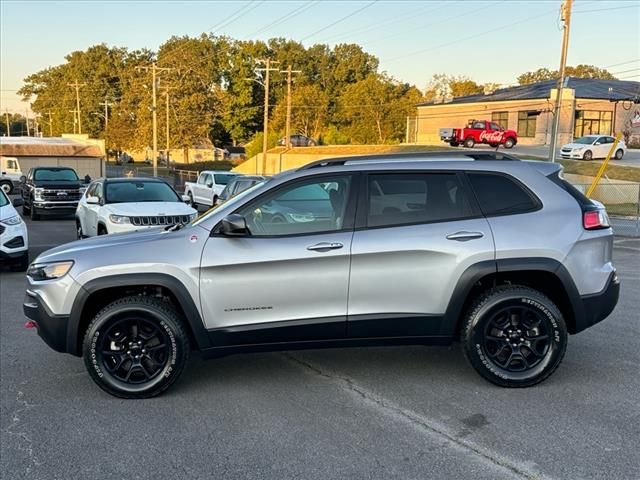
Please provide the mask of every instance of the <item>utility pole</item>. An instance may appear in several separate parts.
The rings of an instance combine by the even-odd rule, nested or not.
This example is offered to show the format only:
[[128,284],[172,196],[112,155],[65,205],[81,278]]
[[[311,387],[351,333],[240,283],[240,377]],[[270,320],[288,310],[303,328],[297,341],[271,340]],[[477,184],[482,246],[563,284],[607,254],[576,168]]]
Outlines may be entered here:
[[565,0],[561,8],[561,18],[563,22],[563,39],[560,66],[559,77],[556,90],[556,98],[554,112],[554,120],[552,128],[552,134],[550,150],[550,161],[555,162],[556,157],[558,130],[559,131],[562,96],[562,92],[565,85],[565,71],[568,47],[570,27],[571,12],[573,0]]
[[112,106],[113,104],[109,102],[107,97],[106,96],[104,102],[100,102],[99,105],[104,106],[105,131],[106,130],[108,126],[108,107]]
[[166,126],[165,124],[166,132],[165,131],[166,139],[166,158],[167,166],[169,166],[169,159],[170,139],[169,108],[170,105],[169,100],[169,92],[170,88],[166,86],[164,91],[165,95],[165,120]]
[[155,178],[157,175],[157,154],[158,150],[157,141],[157,80],[158,72],[168,72],[175,69],[174,68],[158,67],[156,62],[153,62],[151,67],[137,67],[137,69],[147,71],[151,70],[152,74],[152,111],[153,145],[153,173]]
[[264,86],[265,90],[264,105],[264,114],[263,137],[263,154],[262,158],[263,168],[263,173],[266,168],[267,139],[268,135],[268,123],[269,101],[270,72],[279,70],[276,68],[272,68],[272,64],[279,64],[280,62],[268,59],[258,59],[257,62],[265,65],[265,68],[259,68],[255,71],[261,72],[265,72],[265,79]]
[[11,137],[11,124],[9,120],[9,115],[8,110],[9,109],[5,110],[5,114],[6,130],[6,135],[7,137]]
[[28,109],[25,109],[25,120],[27,135],[28,137],[32,135],[30,135],[29,120],[28,113]]
[[49,111],[47,112],[46,112],[49,118],[49,137],[52,137],[52,113],[53,112]]
[[77,110],[69,110],[69,112],[73,114],[74,118],[73,122],[74,128],[74,134],[78,133],[77,132],[77,124],[78,124],[76,116],[77,112]]
[[[79,88],[82,87],[86,86],[86,83],[81,84],[79,84],[77,78],[73,84],[68,84],[68,86],[75,88],[76,94],[76,107],[78,122],[77,120],[78,126],[78,134],[82,134],[81,121],[81,114],[79,94]],[[74,134],[75,132],[75,127],[74,129]]]
[[286,124],[286,148],[289,149],[291,148],[291,135],[290,131],[291,115],[291,96],[292,74],[297,74],[303,72],[300,70],[292,70],[292,66],[289,64],[287,70],[281,70],[280,73],[287,73],[287,101]]

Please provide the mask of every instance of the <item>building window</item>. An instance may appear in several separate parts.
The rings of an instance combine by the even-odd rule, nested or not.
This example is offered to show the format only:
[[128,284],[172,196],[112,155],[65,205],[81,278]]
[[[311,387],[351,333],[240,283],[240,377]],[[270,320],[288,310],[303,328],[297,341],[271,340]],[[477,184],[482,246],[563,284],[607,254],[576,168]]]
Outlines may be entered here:
[[508,112],[506,111],[502,111],[498,112],[493,112],[491,117],[491,121],[498,124],[500,126],[504,129],[508,129]]
[[580,137],[593,134],[596,135],[611,135],[612,131],[612,111],[597,111],[577,110],[575,116],[574,137]]
[[538,111],[519,111],[518,114],[518,125],[517,132],[519,137],[534,137],[536,132],[536,125],[537,117],[539,113]]

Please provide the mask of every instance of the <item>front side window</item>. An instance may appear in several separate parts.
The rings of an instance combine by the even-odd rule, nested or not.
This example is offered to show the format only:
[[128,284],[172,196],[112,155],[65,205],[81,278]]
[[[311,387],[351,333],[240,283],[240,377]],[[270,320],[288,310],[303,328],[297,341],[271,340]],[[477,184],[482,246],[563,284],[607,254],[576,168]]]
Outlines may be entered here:
[[201,173],[199,177],[197,183],[200,184],[206,184],[207,182],[207,177],[211,176],[210,175],[205,173]]
[[373,174],[368,177],[368,204],[367,227],[379,227],[443,221],[460,219],[470,217],[472,212],[466,192],[458,176],[454,173],[414,173],[407,174],[401,173]]
[[537,200],[517,182],[513,179],[504,175],[489,173],[467,173],[482,211],[486,216],[524,213],[529,212],[537,209],[539,205]]
[[249,231],[256,236],[268,236],[310,234],[325,232],[338,231],[348,227],[345,217],[351,184],[351,176],[341,176],[310,179],[303,182],[297,182],[279,189],[240,209],[237,213],[245,217]]

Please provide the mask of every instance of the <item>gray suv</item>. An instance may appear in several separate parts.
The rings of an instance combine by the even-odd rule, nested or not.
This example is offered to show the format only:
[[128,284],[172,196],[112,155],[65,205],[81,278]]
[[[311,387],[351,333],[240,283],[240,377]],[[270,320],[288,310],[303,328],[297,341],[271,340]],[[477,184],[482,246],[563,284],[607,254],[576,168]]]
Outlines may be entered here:
[[620,286],[612,260],[612,233],[605,210],[564,181],[558,164],[524,161],[494,152],[449,152],[443,153],[341,158],[313,163],[294,171],[285,172],[247,190],[188,225],[81,240],[46,251],[29,267],[24,313],[37,325],[39,334],[53,349],[83,357],[90,376],[102,389],[117,397],[138,398],[159,395],[177,380],[194,348],[210,358],[240,352],[369,345],[448,344],[459,338],[469,363],[487,380],[503,387],[528,387],[544,380],[557,368],[565,352],[568,334],[575,334],[606,318],[616,306]]

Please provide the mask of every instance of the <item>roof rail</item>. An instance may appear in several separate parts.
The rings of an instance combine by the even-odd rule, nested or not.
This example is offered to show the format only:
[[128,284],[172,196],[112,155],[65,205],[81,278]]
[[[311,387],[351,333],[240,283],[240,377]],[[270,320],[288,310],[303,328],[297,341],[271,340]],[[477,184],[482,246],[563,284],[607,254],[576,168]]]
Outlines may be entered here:
[[506,153],[494,151],[457,151],[443,150],[443,151],[379,154],[329,158],[309,163],[297,169],[299,171],[328,166],[343,165],[351,162],[382,161],[416,161],[433,159],[435,160],[446,159],[458,159],[455,157],[461,157],[465,160],[484,161],[506,160],[507,161],[521,161],[518,157]]

